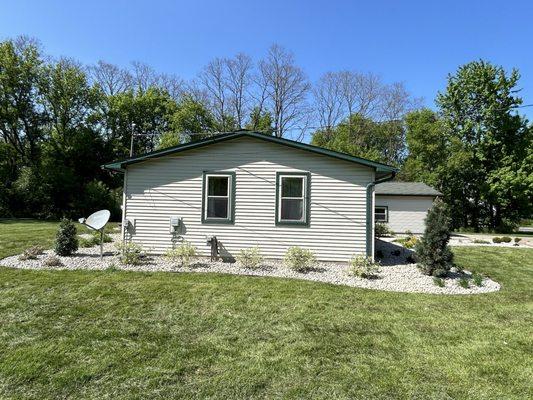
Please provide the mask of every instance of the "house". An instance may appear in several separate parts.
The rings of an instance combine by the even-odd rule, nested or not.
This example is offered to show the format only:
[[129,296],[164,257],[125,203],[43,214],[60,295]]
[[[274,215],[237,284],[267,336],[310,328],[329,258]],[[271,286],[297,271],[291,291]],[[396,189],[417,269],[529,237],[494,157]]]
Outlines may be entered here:
[[415,234],[419,234],[423,233],[425,226],[425,218],[435,198],[443,195],[438,191],[422,182],[385,182],[375,185],[375,222],[386,223],[394,233],[402,233],[411,232]]
[[[105,165],[104,168],[124,173],[123,226],[124,238],[140,244],[149,252],[162,253],[181,240],[186,240],[196,246],[200,254],[209,256],[210,244],[216,236],[217,248],[223,257],[232,258],[242,249],[259,245],[265,258],[282,258],[289,247],[299,246],[312,250],[320,261],[348,261],[353,254],[374,255],[374,186],[395,176],[396,168],[387,165],[306,144],[249,131],[238,131],[218,135],[202,140],[173,147]],[[384,202],[389,208],[389,219],[396,208]]]

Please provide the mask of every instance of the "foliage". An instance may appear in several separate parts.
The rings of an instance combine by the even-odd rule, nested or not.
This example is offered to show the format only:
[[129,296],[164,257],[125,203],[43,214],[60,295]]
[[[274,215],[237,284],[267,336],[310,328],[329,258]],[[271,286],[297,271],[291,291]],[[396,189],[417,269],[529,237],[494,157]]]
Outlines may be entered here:
[[260,248],[258,246],[246,249],[241,249],[236,258],[240,265],[246,268],[252,269],[256,269],[260,268],[263,262],[263,257],[261,253]]
[[411,234],[406,237],[397,239],[393,241],[400,244],[405,248],[410,249],[414,248],[418,242],[418,241],[417,237]]
[[503,236],[502,238],[501,236],[501,241],[505,243],[510,243],[512,240],[512,238],[507,236]]
[[115,245],[119,253],[119,258],[122,264],[127,265],[138,265],[142,263],[142,260],[145,255],[142,246],[133,242],[129,241],[127,242],[117,242]]
[[78,250],[78,243],[77,232],[76,227],[72,221],[64,217],[61,221],[57,232],[55,244],[55,254],[62,256],[69,256]]
[[453,265],[453,254],[448,245],[450,237],[451,219],[450,219],[447,205],[442,200],[438,199],[433,203],[433,207],[429,210],[425,221],[426,225],[425,230],[423,235],[415,247],[418,265],[424,274],[436,276],[444,276]]
[[483,284],[483,275],[482,275],[479,273],[474,272],[472,275],[472,279],[475,285],[479,287],[481,287]]
[[496,243],[497,244],[502,242],[501,238],[499,237],[495,237],[492,239],[493,243]]
[[379,271],[380,264],[378,262],[374,262],[370,257],[360,255],[358,256],[354,255],[351,259],[348,274],[354,276],[362,278],[370,278],[375,276]]
[[174,264],[180,264],[183,268],[188,268],[192,259],[194,259],[197,255],[197,248],[188,241],[184,241],[174,248],[169,250],[165,253],[165,257],[170,260]]
[[43,265],[46,267],[58,267],[63,266],[63,264],[59,258],[55,255],[50,255],[50,256],[46,258],[43,262]]
[[394,236],[394,232],[392,230],[387,224],[383,223],[376,223],[375,226],[375,235],[378,237],[383,237]]
[[434,277],[433,280],[434,284],[439,287],[445,287],[445,282],[442,278],[436,277]]
[[287,266],[291,269],[298,272],[304,272],[308,270],[316,262],[316,258],[314,254],[311,250],[302,248],[298,246],[293,246],[288,249],[284,257],[284,261]]
[[518,237],[515,237],[514,240],[514,241],[517,245],[522,239]]
[[468,279],[463,277],[459,279],[458,284],[459,286],[465,289],[468,289],[470,286],[469,280]]
[[31,246],[33,247],[28,248],[19,256],[19,260],[24,260],[37,259],[37,256],[43,254],[44,250],[42,246],[38,245]]

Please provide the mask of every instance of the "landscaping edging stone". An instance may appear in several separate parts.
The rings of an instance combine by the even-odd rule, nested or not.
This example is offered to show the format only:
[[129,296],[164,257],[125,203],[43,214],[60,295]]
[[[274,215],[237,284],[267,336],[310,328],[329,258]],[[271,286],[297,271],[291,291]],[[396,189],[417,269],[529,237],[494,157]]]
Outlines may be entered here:
[[488,278],[483,278],[483,286],[476,286],[472,283],[468,289],[460,287],[458,283],[461,277],[469,277],[468,270],[461,274],[451,274],[454,276],[444,279],[445,287],[436,287],[432,277],[424,275],[418,269],[415,264],[405,264],[391,265],[390,257],[386,259],[378,274],[372,279],[357,278],[347,274],[347,265],[331,263],[316,263],[312,269],[306,272],[296,272],[286,268],[281,260],[266,260],[260,269],[254,270],[245,268],[236,263],[212,262],[207,259],[198,259],[188,268],[179,267],[169,262],[164,256],[148,256],[141,265],[121,265],[113,243],[105,243],[104,248],[105,253],[102,261],[99,256],[99,247],[83,248],[71,257],[58,257],[63,265],[56,267],[47,267],[43,265],[44,259],[55,253],[51,250],[46,251],[36,259],[21,261],[16,255],[0,260],[2,266],[24,269],[83,270],[104,270],[112,268],[131,271],[155,272],[159,271],[176,272],[222,273],[238,275],[262,276],[299,279],[354,287],[399,292],[440,294],[479,294],[497,291],[501,288],[498,283]]

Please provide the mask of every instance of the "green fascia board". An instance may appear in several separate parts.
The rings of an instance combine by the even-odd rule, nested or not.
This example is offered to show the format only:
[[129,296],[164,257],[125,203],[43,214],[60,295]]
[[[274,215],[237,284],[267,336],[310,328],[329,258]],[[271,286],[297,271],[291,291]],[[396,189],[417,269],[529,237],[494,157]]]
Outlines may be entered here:
[[302,150],[332,157],[338,159],[359,164],[373,168],[378,172],[397,172],[397,168],[388,165],[347,154],[326,149],[320,147],[291,140],[272,136],[250,131],[239,131],[220,134],[194,142],[179,145],[165,149],[149,153],[136,157],[103,165],[102,168],[123,172],[126,166],[129,165],[160,157],[217,143],[242,137],[250,137],[295,148]]

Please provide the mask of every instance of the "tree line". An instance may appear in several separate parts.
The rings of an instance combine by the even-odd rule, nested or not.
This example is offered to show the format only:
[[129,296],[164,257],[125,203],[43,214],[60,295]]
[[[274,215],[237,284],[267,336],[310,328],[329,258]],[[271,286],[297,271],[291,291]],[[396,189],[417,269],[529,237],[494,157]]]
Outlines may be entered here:
[[158,73],[147,64],[134,61],[127,69],[102,61],[88,67],[68,58],[55,59],[46,55],[36,40],[20,37],[0,42],[0,177],[5,184],[0,187],[0,216],[51,218],[85,215],[98,208],[108,208],[118,217],[122,183],[120,177],[101,170],[100,164],[129,156],[133,136],[133,153],[138,154],[224,132],[245,129],[298,140],[309,140],[313,144],[391,164],[401,168],[399,178],[427,182],[443,192],[453,211],[455,226],[494,227],[512,223],[531,212],[531,125],[516,112],[521,101],[516,92],[518,72],[507,73],[500,68],[482,61],[468,64],[449,77],[447,90],[437,96],[437,112],[420,108],[421,101],[410,94],[402,83],[386,84],[376,74],[351,71],[328,72],[312,83],[289,51],[278,45],[272,45],[258,62],[242,52],[229,58],[215,58],[199,71],[196,77],[187,81],[175,75]]

